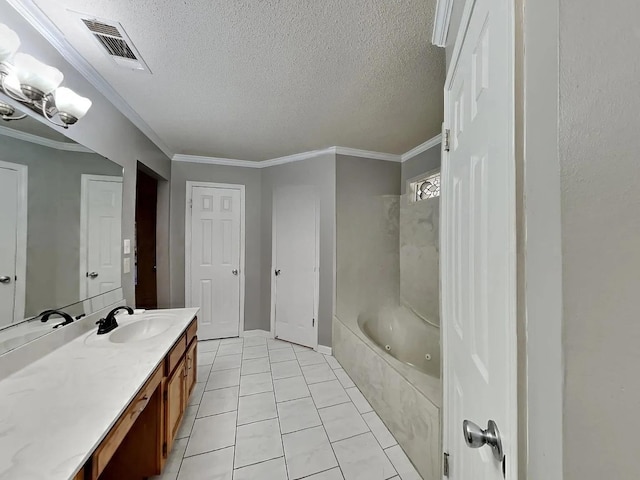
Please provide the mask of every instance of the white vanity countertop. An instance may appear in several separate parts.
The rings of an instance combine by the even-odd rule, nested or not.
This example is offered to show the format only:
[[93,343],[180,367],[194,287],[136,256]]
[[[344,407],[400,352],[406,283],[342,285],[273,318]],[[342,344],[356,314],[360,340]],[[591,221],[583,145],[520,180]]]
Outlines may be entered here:
[[[96,335],[97,327],[87,334],[82,335],[0,382],[0,480],[66,480],[73,478],[103,439],[197,313],[197,308],[149,311],[139,315],[118,315],[119,326],[111,333],[100,337]],[[173,317],[169,328],[155,337],[135,342],[118,344],[110,342],[108,337],[125,325],[148,316],[169,314]]]

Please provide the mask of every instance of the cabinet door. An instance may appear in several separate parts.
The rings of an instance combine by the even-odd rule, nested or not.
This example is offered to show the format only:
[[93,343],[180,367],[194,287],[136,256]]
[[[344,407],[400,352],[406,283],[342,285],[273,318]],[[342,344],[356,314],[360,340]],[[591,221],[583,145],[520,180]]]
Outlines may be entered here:
[[185,364],[186,371],[185,394],[185,400],[189,398],[196,384],[197,378],[197,341],[193,341],[190,346],[186,354],[186,366]]
[[174,440],[181,422],[182,416],[186,406],[185,387],[185,361],[183,357],[178,364],[173,373],[166,382],[166,395],[165,399],[166,423],[165,421],[167,450],[168,453],[171,449]]

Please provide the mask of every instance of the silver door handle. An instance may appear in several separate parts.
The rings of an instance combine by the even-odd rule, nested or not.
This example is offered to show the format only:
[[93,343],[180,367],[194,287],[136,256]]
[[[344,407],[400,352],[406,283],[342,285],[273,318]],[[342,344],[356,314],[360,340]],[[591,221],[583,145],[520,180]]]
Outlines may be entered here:
[[7,276],[0,276],[0,283],[4,284],[8,284],[11,283],[11,277]]
[[237,276],[239,272],[238,269],[233,269],[232,272],[232,274]]
[[488,421],[487,429],[484,430],[476,424],[468,420],[464,420],[463,425],[463,433],[467,446],[471,448],[480,448],[486,444],[492,448],[495,459],[501,463],[504,458],[504,453],[502,445],[500,433],[496,424],[492,419]]
[[98,277],[100,275],[96,272],[91,272],[86,274],[87,277],[93,279]]

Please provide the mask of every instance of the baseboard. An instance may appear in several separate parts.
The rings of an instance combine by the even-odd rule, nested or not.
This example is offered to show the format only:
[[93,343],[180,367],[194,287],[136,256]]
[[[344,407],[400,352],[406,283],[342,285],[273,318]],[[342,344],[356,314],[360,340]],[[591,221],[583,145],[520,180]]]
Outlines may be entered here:
[[318,352],[323,354],[326,355],[332,355],[332,348],[327,346],[319,345],[318,344],[317,350]]
[[273,338],[273,337],[270,331],[269,331],[258,329],[254,330],[246,330],[242,333],[241,337],[256,337]]

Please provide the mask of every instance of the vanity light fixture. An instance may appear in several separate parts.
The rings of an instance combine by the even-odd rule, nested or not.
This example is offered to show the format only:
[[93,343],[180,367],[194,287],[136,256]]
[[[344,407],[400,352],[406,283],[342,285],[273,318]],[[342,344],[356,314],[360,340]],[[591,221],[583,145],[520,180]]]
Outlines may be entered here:
[[[63,128],[67,128],[85,116],[92,104],[91,100],[81,96],[66,87],[60,87],[65,75],[57,69],[47,65],[30,55],[22,53],[16,53],[20,45],[20,41],[18,35],[4,24],[0,24],[0,90],[10,97],[45,117],[48,121]],[[28,115],[15,116],[15,107],[0,101],[0,117],[7,121],[23,119]],[[57,115],[61,122],[60,124],[53,119]]]

